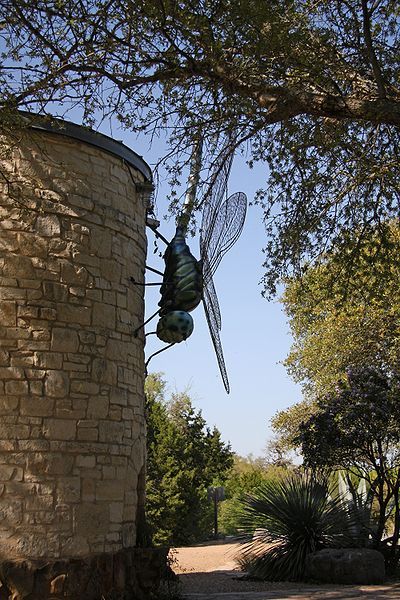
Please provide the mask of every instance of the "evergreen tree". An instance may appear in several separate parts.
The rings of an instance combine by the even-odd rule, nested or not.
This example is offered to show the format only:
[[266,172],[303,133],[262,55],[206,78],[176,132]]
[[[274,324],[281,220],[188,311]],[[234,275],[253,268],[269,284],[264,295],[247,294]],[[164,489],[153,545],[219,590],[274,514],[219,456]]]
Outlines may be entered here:
[[228,444],[224,443],[217,428],[209,429],[200,411],[195,411],[188,393],[173,394],[169,403],[165,399],[165,383],[159,373],[148,377],[146,385],[148,441],[147,480],[147,515],[155,543],[165,543],[177,545],[189,544],[206,537],[212,532],[212,513],[210,504],[207,499],[207,487],[213,483],[223,481],[233,462],[233,455]]

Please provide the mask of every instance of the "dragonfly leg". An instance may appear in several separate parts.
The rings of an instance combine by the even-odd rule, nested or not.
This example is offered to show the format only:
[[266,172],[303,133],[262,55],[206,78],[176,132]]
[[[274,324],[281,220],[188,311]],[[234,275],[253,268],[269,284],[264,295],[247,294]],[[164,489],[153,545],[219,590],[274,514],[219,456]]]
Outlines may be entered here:
[[164,242],[167,246],[169,245],[169,241],[158,231],[157,226],[155,223],[147,222],[147,224],[151,230],[152,230],[156,237]]
[[145,268],[150,271],[161,276],[162,278],[164,275],[164,273],[147,265],[146,264]]
[[175,345],[175,343],[171,343],[158,351],[154,353],[149,357],[145,363],[145,373],[147,377],[147,368],[149,363],[152,358],[168,349],[174,345]]
[[[151,285],[162,285],[162,282],[158,283],[141,283],[137,281],[134,277],[129,278],[132,283],[136,285],[146,286]],[[162,277],[164,277],[164,273],[147,265],[146,264],[145,269],[150,271],[161,276]]]
[[156,316],[158,315],[161,309],[158,309],[152,316],[148,318],[145,322],[135,329],[134,329],[133,333],[134,337],[137,337],[139,331],[149,322]]
[[151,282],[145,283],[137,282],[134,277],[130,277],[130,281],[135,285],[144,286],[142,287],[149,286],[161,286],[162,284],[162,282]]

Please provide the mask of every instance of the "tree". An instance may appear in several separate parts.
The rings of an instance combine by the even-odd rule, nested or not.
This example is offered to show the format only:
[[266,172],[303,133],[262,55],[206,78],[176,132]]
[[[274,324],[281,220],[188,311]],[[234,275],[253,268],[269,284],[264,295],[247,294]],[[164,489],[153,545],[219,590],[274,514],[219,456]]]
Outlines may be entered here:
[[165,402],[165,391],[166,385],[161,374],[150,374],[146,381],[147,439],[148,458],[147,463],[147,515],[154,542],[181,545],[188,544],[205,538],[212,531],[212,511],[207,499],[207,488],[215,481],[223,481],[233,462],[230,446],[221,440],[221,435],[217,428],[209,429],[200,412],[195,410],[187,393],[173,394],[169,402]]
[[[320,265],[308,268],[302,277],[293,278],[287,281],[282,299],[294,339],[294,343],[284,364],[294,380],[303,384],[306,399],[283,411],[279,411],[272,419],[272,427],[277,435],[277,443],[283,451],[293,449],[301,421],[307,421],[316,409],[315,398],[335,390],[338,380],[347,380],[346,372],[348,368],[372,365],[387,372],[399,372],[400,340],[399,320],[400,310],[400,270],[398,260],[400,248],[400,229],[395,221],[380,226],[387,241],[387,252],[381,253],[381,236],[376,233],[372,240],[357,248],[357,261],[355,257],[356,239],[351,235],[347,241],[345,252],[334,252],[326,256]],[[350,261],[354,261],[351,273],[348,266]],[[375,267],[372,273],[371,264]]]
[[315,412],[316,408],[315,401],[305,399],[305,400],[298,402],[284,410],[278,412],[271,418],[271,427],[275,434],[274,443],[278,448],[282,454],[288,453],[299,450],[297,442],[300,424],[308,419]]
[[396,0],[351,0],[341,1],[275,0],[267,3],[256,0],[145,0],[137,4],[130,0],[96,1],[51,0],[0,0],[3,64],[0,70],[1,104],[3,117],[17,107],[64,114],[80,106],[83,123],[93,125],[114,115],[127,128],[156,134],[168,127],[172,176],[174,182],[189,159],[188,149],[199,135],[203,138],[205,162],[215,163],[215,153],[231,154],[237,146],[248,150],[249,162],[265,161],[269,168],[267,185],[256,197],[264,208],[267,235],[265,284],[268,292],[274,293],[277,280],[285,274],[301,271],[303,258],[314,258],[343,240],[348,232],[358,227],[359,240],[368,239],[374,224],[398,214],[399,178],[398,168],[400,111],[399,66],[399,9]]
[[[288,281],[282,299],[294,339],[294,343],[285,364],[295,381],[303,383],[309,395],[324,393],[334,388],[338,379],[345,376],[346,368],[353,366],[372,365],[385,370],[397,370],[399,366],[400,338],[399,324],[400,306],[400,267],[398,259],[400,248],[400,229],[396,221],[379,226],[387,241],[387,252],[382,254],[380,235],[376,232],[374,238],[360,247],[354,236],[349,238],[344,252],[338,251],[326,256],[322,264],[309,268],[301,278],[295,278]],[[352,268],[352,274],[348,270],[348,262],[354,260],[355,250],[358,256]],[[370,265],[374,265],[373,273]]]
[[[371,530],[374,547],[385,551],[388,567],[394,568],[398,560],[398,545],[400,533],[400,374],[388,374],[373,368],[349,370],[346,383],[340,381],[335,391],[317,400],[317,412],[300,425],[299,441],[306,466],[316,469],[321,468],[344,469],[367,482],[369,488],[379,507],[376,529]],[[389,518],[393,518],[393,529],[388,549],[382,542],[387,528]]]

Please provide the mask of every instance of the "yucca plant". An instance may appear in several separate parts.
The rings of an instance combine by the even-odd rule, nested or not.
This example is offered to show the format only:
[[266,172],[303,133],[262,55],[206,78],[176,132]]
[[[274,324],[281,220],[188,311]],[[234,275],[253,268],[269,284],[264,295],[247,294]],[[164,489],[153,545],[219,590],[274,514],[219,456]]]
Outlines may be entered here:
[[239,561],[250,576],[271,581],[287,580],[296,581],[303,579],[307,554],[328,547],[342,547],[352,545],[351,537],[352,517],[339,500],[331,497],[326,479],[317,480],[310,475],[293,474],[277,483],[268,481],[260,486],[257,491],[244,499],[240,516],[242,530],[253,537],[243,540]]
[[364,478],[355,476],[355,474],[344,471],[337,471],[338,485],[335,491],[342,505],[347,508],[353,518],[352,537],[359,542],[359,546],[366,547],[369,545],[369,540],[374,538],[377,526],[372,517],[372,511],[373,493],[370,485],[367,486],[367,482]]

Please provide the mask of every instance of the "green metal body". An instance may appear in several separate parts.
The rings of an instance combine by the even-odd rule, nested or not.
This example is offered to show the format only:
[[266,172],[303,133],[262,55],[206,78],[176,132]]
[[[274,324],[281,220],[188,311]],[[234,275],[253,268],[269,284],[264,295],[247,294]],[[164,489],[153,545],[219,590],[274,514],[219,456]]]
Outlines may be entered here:
[[161,294],[161,298],[159,304],[161,317],[172,311],[182,311],[189,312],[198,306],[202,299],[203,283],[201,262],[196,259],[191,253],[189,247],[186,243],[185,237],[182,228],[178,226],[174,237],[169,244],[164,255],[165,267],[162,286],[160,290]]

